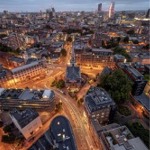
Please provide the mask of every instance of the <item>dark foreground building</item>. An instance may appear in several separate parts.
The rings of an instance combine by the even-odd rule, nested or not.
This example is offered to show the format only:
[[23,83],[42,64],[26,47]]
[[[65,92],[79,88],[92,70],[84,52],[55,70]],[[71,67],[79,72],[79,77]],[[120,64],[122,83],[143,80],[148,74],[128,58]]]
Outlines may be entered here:
[[30,150],[66,150],[74,150],[78,149],[76,147],[74,136],[73,133],[69,120],[63,116],[59,116],[55,118],[54,118],[49,128],[42,137],[39,138],[37,142],[32,145],[33,146],[28,149]]
[[145,80],[143,75],[137,70],[128,63],[119,63],[116,65],[120,68],[126,73],[133,83],[132,91],[132,95],[134,96],[138,96],[142,94],[147,83],[147,81]]

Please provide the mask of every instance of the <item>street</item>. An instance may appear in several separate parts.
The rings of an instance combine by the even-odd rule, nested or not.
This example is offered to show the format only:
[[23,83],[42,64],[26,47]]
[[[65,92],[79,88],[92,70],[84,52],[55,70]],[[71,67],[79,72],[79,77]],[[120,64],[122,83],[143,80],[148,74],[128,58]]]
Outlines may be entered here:
[[[25,88],[27,87],[33,89],[52,89],[55,93],[56,98],[57,100],[61,100],[63,104],[63,109],[61,113],[60,114],[66,116],[69,120],[71,124],[73,129],[78,150],[100,150],[103,148],[98,146],[98,143],[95,142],[99,140],[94,138],[96,138],[90,129],[91,128],[83,106],[79,108],[75,100],[68,95],[67,94],[65,95],[55,88],[51,88],[51,83],[57,78],[63,77],[65,74],[66,67],[71,56],[70,52],[72,47],[71,45],[67,47],[67,54],[66,58],[63,58],[61,63],[59,64],[52,64],[48,65],[46,69],[47,73],[45,78],[37,80],[31,80],[23,83],[19,83],[13,86],[10,87],[13,88]],[[24,150],[31,146],[33,142],[35,142],[48,128],[53,118],[57,116],[58,114],[56,115],[55,115],[51,118],[44,124],[42,129],[40,130],[36,136],[36,137],[32,143],[27,143],[25,148],[23,148]],[[85,71],[82,69],[84,72],[90,74],[95,75],[95,74],[100,72],[100,69],[93,69],[85,68]],[[81,96],[83,97],[85,93],[86,93],[90,86],[91,85],[87,84],[81,90],[79,98]]]

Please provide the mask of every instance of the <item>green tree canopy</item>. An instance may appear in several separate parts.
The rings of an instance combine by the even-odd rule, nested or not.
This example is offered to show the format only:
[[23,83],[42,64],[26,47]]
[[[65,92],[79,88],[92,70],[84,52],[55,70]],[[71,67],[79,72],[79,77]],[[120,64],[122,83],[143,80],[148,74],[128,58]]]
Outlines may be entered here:
[[56,83],[56,87],[60,89],[64,88],[65,86],[65,81],[61,79]]
[[132,83],[129,80],[127,76],[122,70],[118,69],[119,70],[115,70],[112,74],[104,76],[101,78],[100,85],[102,87],[108,91],[112,97],[116,102],[117,103],[122,103],[129,98],[129,95],[132,87]]
[[21,52],[20,49],[15,50],[10,47],[8,47],[8,46],[1,43],[0,44],[0,51],[9,53],[18,54]]
[[131,41],[134,43],[132,44],[139,44],[139,42],[140,41],[136,40]]
[[122,37],[117,37],[118,44],[119,42],[120,44],[121,38]]
[[129,37],[127,35],[123,40],[124,43],[129,43]]
[[135,33],[134,29],[130,29],[132,30],[128,30],[127,33],[127,34],[131,35],[135,34]]
[[113,49],[114,54],[120,54],[124,56],[125,56],[129,61],[130,57],[124,48],[118,46]]
[[72,42],[72,40],[73,40],[71,36],[70,35],[67,39],[68,42]]
[[62,56],[66,57],[65,56],[67,55],[67,51],[64,49],[62,49],[61,52]]
[[145,74],[144,76],[145,80],[149,81],[150,83],[150,74]]

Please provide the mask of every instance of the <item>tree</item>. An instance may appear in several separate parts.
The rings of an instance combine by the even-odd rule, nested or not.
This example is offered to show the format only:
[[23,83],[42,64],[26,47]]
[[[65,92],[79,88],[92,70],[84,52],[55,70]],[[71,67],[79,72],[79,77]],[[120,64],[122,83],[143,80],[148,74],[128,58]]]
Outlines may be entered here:
[[120,43],[121,39],[121,37],[117,37],[117,42]]
[[62,110],[62,102],[60,100],[60,102],[56,104],[56,111],[59,112]]
[[3,135],[2,138],[2,142],[9,143],[14,143],[15,139],[16,139],[15,135],[14,135],[11,133],[7,135]]
[[99,85],[108,91],[109,93],[116,102],[117,103],[123,103],[127,100],[128,100],[130,92],[132,88],[132,84],[129,80],[127,76],[122,70],[118,69],[119,70],[115,70],[112,74],[108,75],[106,75],[102,77]]
[[145,80],[150,81],[150,75],[149,74],[145,74],[144,77]]
[[128,34],[132,35],[136,33],[135,32],[132,28],[131,30],[128,30],[127,33]]
[[105,48],[105,43],[103,39],[102,42],[102,47]]
[[70,35],[67,39],[67,42],[72,42],[72,37]]
[[84,100],[85,99],[81,98],[77,100],[77,103],[79,107],[83,104]]
[[63,50],[62,48],[61,53],[64,58],[67,54],[67,51],[64,49]]
[[15,50],[10,47],[8,47],[8,46],[1,43],[0,44],[0,51],[9,53],[13,53],[17,55],[18,54],[20,53],[20,49]]
[[149,130],[145,129],[142,125],[142,124],[138,122],[133,122],[135,123],[128,123],[127,126],[131,132],[132,132],[135,137],[140,137],[147,146],[149,149],[150,147],[150,143],[149,138],[150,138],[149,134]]
[[130,57],[124,48],[120,47],[115,47],[113,50],[114,54],[120,54],[124,56],[129,60],[132,59]]
[[11,131],[11,125],[8,125],[3,128],[3,129],[5,133],[10,133]]
[[143,49],[145,49],[149,50],[150,47],[149,44],[145,44],[147,45],[143,46]]
[[129,43],[129,37],[127,35],[123,40],[124,43]]
[[131,41],[134,43],[132,44],[139,44],[139,42],[140,41],[136,40]]
[[111,38],[110,41],[104,42],[102,39],[102,47],[108,49],[118,46],[119,43],[114,40],[114,38]]
[[56,83],[56,87],[60,89],[64,88],[65,86],[65,81],[61,79]]

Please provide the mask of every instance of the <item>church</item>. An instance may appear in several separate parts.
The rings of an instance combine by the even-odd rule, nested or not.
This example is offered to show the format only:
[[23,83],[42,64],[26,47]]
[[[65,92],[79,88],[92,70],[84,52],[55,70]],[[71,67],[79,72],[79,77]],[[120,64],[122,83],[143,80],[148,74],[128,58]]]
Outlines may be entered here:
[[65,80],[67,89],[71,91],[72,92],[79,91],[80,86],[81,88],[82,79],[81,74],[80,67],[76,65],[75,57],[74,48],[75,47],[72,47],[72,51],[70,63],[67,67],[66,69],[66,73]]

